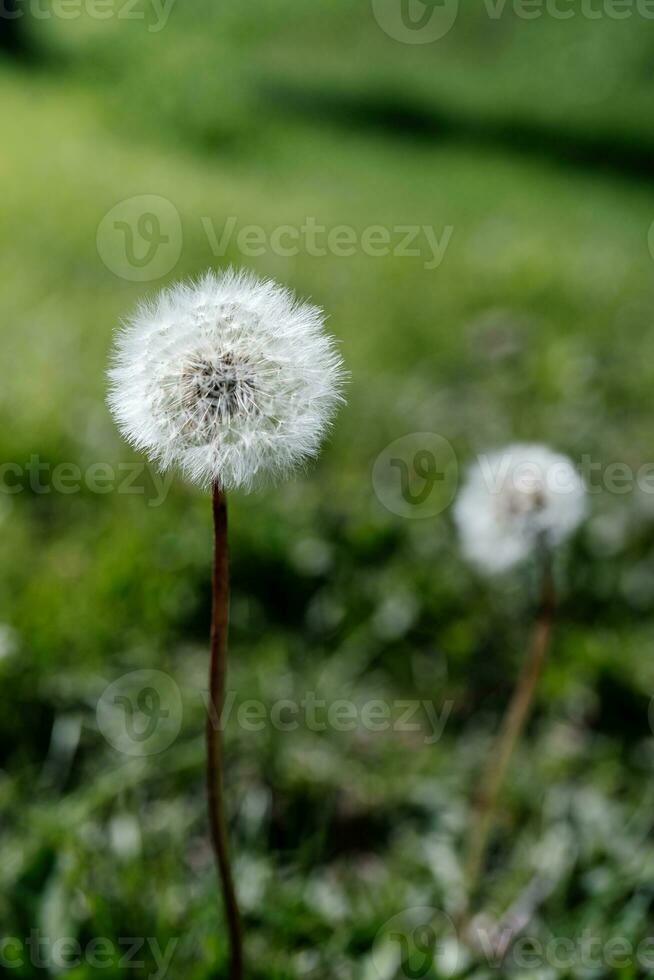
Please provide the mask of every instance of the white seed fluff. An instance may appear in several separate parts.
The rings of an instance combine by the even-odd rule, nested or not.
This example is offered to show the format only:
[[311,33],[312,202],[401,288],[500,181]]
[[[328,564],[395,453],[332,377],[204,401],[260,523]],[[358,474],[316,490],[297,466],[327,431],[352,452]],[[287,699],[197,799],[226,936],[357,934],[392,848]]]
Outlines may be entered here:
[[491,574],[504,571],[528,557],[541,545],[551,549],[567,538],[580,523],[586,512],[586,491],[583,481],[569,458],[540,445],[514,444],[501,451],[479,456],[469,471],[466,482],[456,501],[454,515],[465,556],[481,570]]
[[332,338],[324,332],[324,313],[317,307],[298,301],[290,291],[269,280],[260,280],[250,273],[230,270],[219,274],[209,271],[198,281],[177,284],[162,291],[151,301],[143,302],[119,332],[113,356],[108,403],[119,428],[129,443],[145,453],[163,469],[176,465],[191,480],[205,487],[215,480],[223,489],[248,488],[263,478],[278,478],[315,453],[340,401],[344,372]]

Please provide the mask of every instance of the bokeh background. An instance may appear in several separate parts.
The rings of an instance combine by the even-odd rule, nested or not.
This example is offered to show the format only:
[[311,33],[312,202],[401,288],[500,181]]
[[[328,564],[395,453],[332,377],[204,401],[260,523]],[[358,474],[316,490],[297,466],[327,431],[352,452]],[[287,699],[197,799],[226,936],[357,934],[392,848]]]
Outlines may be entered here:
[[[405,909],[428,906],[454,917],[463,897],[461,853],[481,768],[523,655],[535,598],[532,569],[484,581],[459,556],[449,503],[465,466],[480,452],[514,440],[540,440],[593,465],[590,519],[559,559],[560,618],[534,712],[507,779],[479,905],[496,920],[536,881],[541,894],[526,931],[545,951],[530,964],[480,960],[447,934],[433,962],[415,958],[411,977],[641,977],[652,971],[652,957],[578,952],[583,934],[637,945],[653,935],[654,857],[653,713],[654,496],[631,477],[654,460],[654,263],[650,247],[654,205],[654,24],[641,9],[572,3],[526,18],[516,7],[468,2],[432,11],[415,2],[173,0],[172,6],[17,2],[0,20],[2,101],[0,298],[2,330],[0,555],[0,935],[22,945],[3,945],[2,976],[162,977],[149,939],[175,947],[165,976],[195,980],[225,976],[226,952],[205,818],[203,737],[211,536],[208,498],[175,477],[159,495],[152,474],[121,440],[104,405],[106,367],[113,329],[139,298],[179,277],[234,263],[273,276],[324,306],[351,374],[347,400],[319,462],[286,485],[231,499],[233,594],[229,687],[236,704],[226,727],[228,796],[237,882],[245,914],[252,979],[397,980],[387,923]],[[454,456],[428,507],[388,508],[393,489],[372,476],[391,443],[415,433],[438,434]],[[273,722],[273,706],[314,697],[329,706],[343,697],[359,707],[354,731],[313,724],[305,709],[292,732]],[[276,228],[300,229],[309,218],[325,228],[354,228],[353,254],[313,254],[301,233],[293,255],[273,243]],[[111,705],[133,706],[135,731],[164,718],[152,741],[111,728]],[[409,256],[396,247],[403,227],[432,230],[445,247],[436,264],[421,231]],[[361,707],[379,699],[390,708],[392,725],[363,723]],[[362,247],[364,231],[381,225],[391,238],[385,255]],[[250,698],[264,706],[264,726],[240,724],[237,709]],[[81,944],[81,962],[56,960],[52,945],[65,937]],[[263,229],[264,249],[242,248],[237,232],[251,224]],[[417,702],[412,731],[399,724],[399,701]],[[38,966],[24,948],[33,932],[47,940]],[[145,940],[128,963],[125,936]],[[410,44],[435,24],[444,36]],[[104,493],[97,490],[97,463],[109,474]],[[87,949],[104,939],[99,968]]]

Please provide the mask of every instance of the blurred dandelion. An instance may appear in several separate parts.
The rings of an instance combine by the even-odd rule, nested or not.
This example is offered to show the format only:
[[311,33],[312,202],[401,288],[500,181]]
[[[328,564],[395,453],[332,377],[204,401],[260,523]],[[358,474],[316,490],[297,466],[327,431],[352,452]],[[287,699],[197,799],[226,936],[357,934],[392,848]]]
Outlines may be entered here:
[[501,573],[533,555],[538,550],[550,551],[564,541],[576,528],[586,513],[586,493],[583,481],[568,458],[541,445],[515,444],[501,451],[482,456],[470,470],[465,484],[455,504],[454,514],[464,555],[485,574]]
[[191,480],[212,490],[214,537],[209,714],[207,720],[207,784],[211,834],[223,895],[231,949],[230,979],[241,980],[243,969],[241,922],[229,858],[223,790],[223,751],[219,725],[225,692],[229,594],[226,491],[238,488],[249,489],[262,480],[279,478],[315,454],[340,401],[344,371],[333,341],[324,331],[324,313],[317,307],[298,301],[288,289],[245,272],[229,271],[218,275],[210,271],[197,282],[182,283],[163,290],[152,302],[142,303],[118,335],[110,376],[109,406],[125,438],[165,469],[175,465]]
[[524,663],[482,778],[468,843],[466,867],[469,903],[474,900],[494,819],[500,790],[514,750],[525,724],[547,651],[555,615],[555,591],[552,563],[552,553],[578,526],[586,514],[587,504],[583,481],[568,458],[540,445],[515,444],[501,451],[480,458],[472,468],[455,506],[454,514],[464,554],[482,572],[489,575],[501,573],[528,559],[536,560],[540,567],[540,595],[531,637]]

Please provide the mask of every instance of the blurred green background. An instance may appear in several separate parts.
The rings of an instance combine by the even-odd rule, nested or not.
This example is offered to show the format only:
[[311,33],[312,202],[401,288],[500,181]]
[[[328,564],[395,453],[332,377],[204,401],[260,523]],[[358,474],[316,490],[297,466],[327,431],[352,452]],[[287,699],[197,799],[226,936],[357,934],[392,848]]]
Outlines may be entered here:
[[[534,880],[546,887],[526,932],[545,949],[560,939],[574,943],[531,963],[489,963],[446,937],[432,966],[415,961],[413,977],[638,977],[651,974],[654,958],[602,954],[589,964],[578,951],[583,934],[637,945],[654,934],[654,744],[649,709],[654,687],[654,498],[636,486],[607,486],[607,468],[618,462],[634,473],[652,461],[654,366],[654,263],[648,242],[654,214],[654,24],[635,8],[619,19],[608,6],[570,3],[527,20],[511,6],[462,2],[445,36],[421,45],[391,36],[399,3],[203,0],[94,6],[70,0],[55,7],[24,3],[16,20],[3,19],[0,296],[3,359],[0,500],[0,934],[22,944],[0,946],[2,976],[162,977],[153,948],[173,949],[166,976],[188,980],[225,976],[226,948],[206,827],[203,765],[211,529],[208,497],[174,478],[161,501],[150,471],[138,472],[128,493],[125,467],[140,462],[121,440],[104,405],[106,365],[113,329],[139,298],[177,278],[233,263],[276,278],[324,306],[351,374],[347,400],[320,461],[287,485],[231,499],[233,594],[229,687],[236,702],[225,733],[232,840],[252,979],[397,980],[386,923],[407,908],[429,906],[453,916],[462,899],[461,853],[481,768],[523,654],[535,596],[530,568],[489,583],[460,559],[450,513],[401,516],[386,507],[372,467],[391,442],[413,432],[437,433],[451,444],[461,473],[476,453],[517,439],[541,441],[595,466],[590,518],[557,566],[562,603],[553,646],[530,725],[507,779],[481,897],[484,914],[499,919]],[[160,750],[134,755],[100,723],[110,683],[136,700],[143,675],[174,697]],[[393,724],[318,731],[305,712],[292,732],[270,722],[274,705],[308,699],[390,704]],[[164,198],[164,211],[142,231],[168,235],[172,259],[161,268],[130,262],[125,234],[106,215],[136,223],[143,194]],[[304,236],[292,255],[271,244],[274,230],[307,221],[355,229],[354,254],[312,254]],[[436,263],[422,232],[407,256],[397,248],[403,226],[431,229],[445,249]],[[238,707],[257,698],[267,715],[261,731],[238,722]],[[103,494],[89,486],[89,469],[101,462],[120,475]],[[372,226],[388,230],[392,247],[377,256],[360,244]],[[265,246],[252,256],[236,236],[250,224],[263,228]],[[84,951],[78,965],[53,955],[55,940],[68,937]],[[406,700],[418,702],[416,731],[395,723]],[[48,941],[37,966],[24,945],[34,930]],[[235,229],[222,255],[214,244],[229,221]],[[64,484],[51,482],[60,464],[76,465]],[[148,939],[128,961],[125,936]],[[88,947],[105,938],[99,967]],[[443,501],[457,489],[452,467]],[[434,729],[424,701],[443,724]]]

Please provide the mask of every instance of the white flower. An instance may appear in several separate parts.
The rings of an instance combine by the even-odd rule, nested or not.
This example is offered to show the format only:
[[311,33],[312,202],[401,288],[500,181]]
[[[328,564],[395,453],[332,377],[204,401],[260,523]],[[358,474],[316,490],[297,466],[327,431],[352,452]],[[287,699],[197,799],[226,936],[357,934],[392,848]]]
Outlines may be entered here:
[[478,457],[456,502],[454,514],[465,556],[480,568],[490,573],[503,571],[528,557],[539,544],[549,548],[555,547],[573,532],[585,515],[586,509],[585,485],[569,458],[540,445],[515,444],[501,451]]
[[164,469],[177,464],[188,478],[204,486],[216,480],[223,489],[248,488],[262,476],[279,477],[300,462],[314,455],[339,402],[344,372],[333,341],[324,331],[324,314],[319,308],[297,301],[290,291],[269,280],[260,280],[249,273],[230,270],[219,275],[209,271],[198,282],[180,283],[164,290],[152,301],[142,303],[118,335],[110,379],[109,406],[124,436],[135,447],[144,451]]

